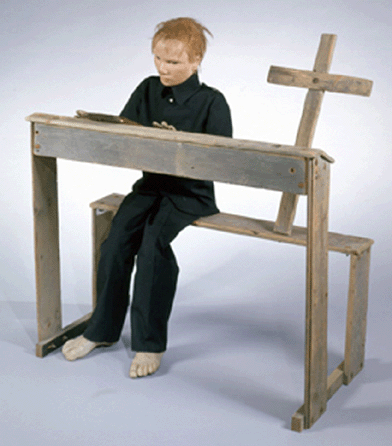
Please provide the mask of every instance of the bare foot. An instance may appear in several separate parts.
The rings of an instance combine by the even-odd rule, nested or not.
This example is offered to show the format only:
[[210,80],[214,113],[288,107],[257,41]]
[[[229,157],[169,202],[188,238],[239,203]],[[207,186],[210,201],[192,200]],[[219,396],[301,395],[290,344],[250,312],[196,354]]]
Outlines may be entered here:
[[132,362],[130,370],[130,377],[134,378],[146,376],[153,373],[157,371],[160,365],[163,353],[143,352],[137,352]]
[[100,342],[96,342],[90,341],[82,335],[67,341],[62,348],[62,352],[67,360],[72,361],[81,358],[85,356],[97,347],[102,346],[109,346],[115,343]]

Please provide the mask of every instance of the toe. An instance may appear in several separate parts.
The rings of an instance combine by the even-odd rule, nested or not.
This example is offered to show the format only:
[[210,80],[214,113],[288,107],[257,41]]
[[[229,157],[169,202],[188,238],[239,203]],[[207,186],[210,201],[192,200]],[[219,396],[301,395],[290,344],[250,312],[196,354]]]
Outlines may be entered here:
[[150,365],[149,363],[148,370],[148,374],[153,374],[157,369],[157,365],[155,363],[151,363]]
[[72,361],[76,359],[75,351],[71,349],[67,349],[69,350],[63,351],[63,352],[65,359],[69,360],[67,361]]
[[137,373],[138,377],[142,377],[147,376],[148,372],[147,370],[147,366],[145,365],[140,365],[138,368]]
[[130,370],[130,377],[132,378],[136,378],[138,377],[137,372],[137,367],[136,365],[132,363]]
[[62,352],[64,353],[68,352],[72,347],[73,343],[74,340],[69,340],[63,345]]
[[158,369],[160,365],[160,361],[163,353],[155,353],[137,352],[132,362],[130,370],[130,377],[132,378],[143,377],[155,373]]
[[136,357],[132,361],[130,369],[130,373],[129,373],[131,378],[137,378],[138,376],[138,374],[139,364]]

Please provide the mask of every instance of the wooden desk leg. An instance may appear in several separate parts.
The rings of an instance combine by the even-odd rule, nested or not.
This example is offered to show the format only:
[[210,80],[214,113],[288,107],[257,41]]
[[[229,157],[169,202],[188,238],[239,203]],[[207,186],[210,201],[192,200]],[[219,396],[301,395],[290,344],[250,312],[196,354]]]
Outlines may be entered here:
[[370,262],[370,248],[359,255],[351,254],[350,275],[346,331],[345,359],[344,364],[344,384],[348,385],[355,376],[362,370],[364,362],[365,343],[366,333],[366,321],[368,301],[369,274]]
[[[58,203],[57,198],[57,166],[55,158],[43,157],[33,155],[32,163],[34,224],[35,240],[36,289],[38,333],[39,342],[51,338],[59,332],[62,326],[60,286]],[[42,355],[37,347],[37,357]]]
[[311,427],[321,415],[325,412],[328,398],[327,380],[328,376],[327,345],[327,305],[328,283],[328,213],[329,191],[329,166],[327,162],[317,158],[310,161],[308,167],[309,179],[308,202],[308,226],[307,249],[306,317],[305,340],[305,391],[304,406],[292,418],[292,430],[300,431]]
[[39,147],[35,147],[35,131],[33,123],[32,128],[32,154],[33,201],[34,217],[35,252],[36,278],[36,292],[38,335],[38,342],[36,346],[36,356],[43,357],[63,345],[66,340],[79,335],[86,329],[91,313],[62,328],[60,270],[59,229],[57,181],[57,165],[56,158],[39,156]]

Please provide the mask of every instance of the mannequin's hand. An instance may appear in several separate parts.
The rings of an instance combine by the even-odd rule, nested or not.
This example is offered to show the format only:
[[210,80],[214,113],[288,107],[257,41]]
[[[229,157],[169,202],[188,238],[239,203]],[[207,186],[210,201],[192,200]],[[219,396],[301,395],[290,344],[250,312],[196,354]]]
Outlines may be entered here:
[[163,129],[169,130],[176,131],[176,128],[173,126],[168,124],[167,122],[163,121],[160,123],[159,123],[155,121],[151,124],[153,124],[153,127]]

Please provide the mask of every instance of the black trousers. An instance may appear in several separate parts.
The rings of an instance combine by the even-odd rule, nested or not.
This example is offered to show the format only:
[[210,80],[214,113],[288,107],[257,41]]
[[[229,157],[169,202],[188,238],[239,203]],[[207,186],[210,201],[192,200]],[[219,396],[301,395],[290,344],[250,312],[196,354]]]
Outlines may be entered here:
[[156,195],[144,195],[133,192],[126,196],[113,220],[111,229],[108,237],[101,247],[101,254],[97,276],[97,305],[84,335],[87,339],[97,342],[116,342],[120,336],[129,303],[130,280],[136,257],[136,270],[131,308],[131,344],[134,351],[161,352],[166,350],[168,321],[171,311],[175,293],[179,269],[170,243],[182,229],[193,222],[197,216],[182,212],[176,208],[168,197]]

